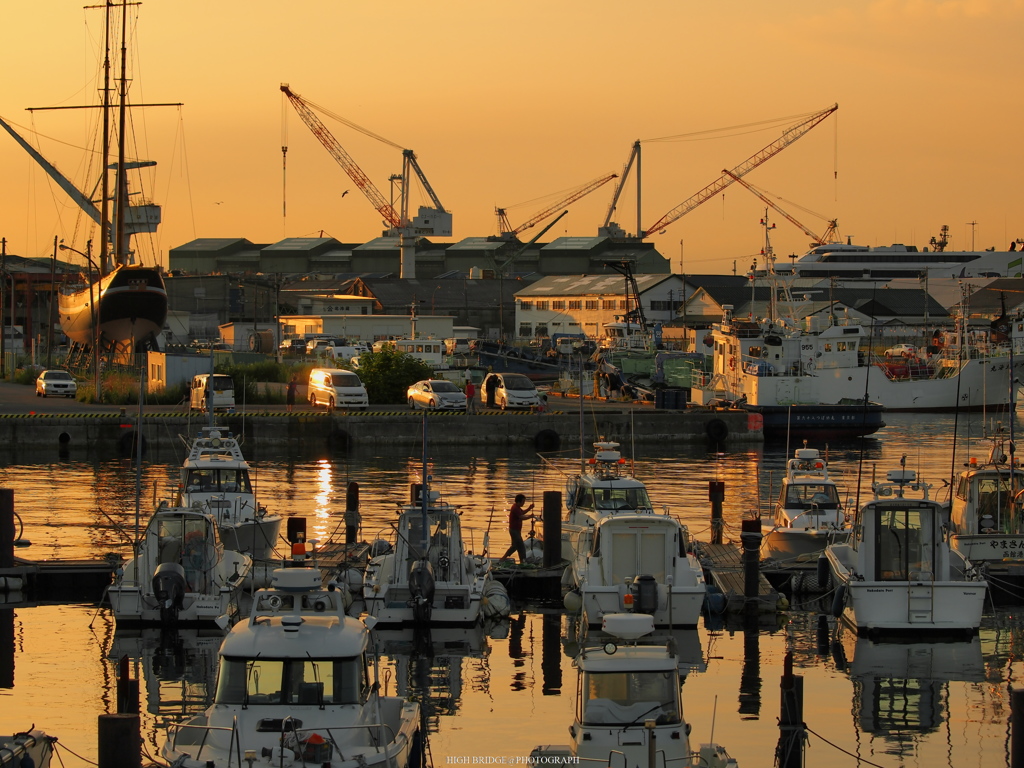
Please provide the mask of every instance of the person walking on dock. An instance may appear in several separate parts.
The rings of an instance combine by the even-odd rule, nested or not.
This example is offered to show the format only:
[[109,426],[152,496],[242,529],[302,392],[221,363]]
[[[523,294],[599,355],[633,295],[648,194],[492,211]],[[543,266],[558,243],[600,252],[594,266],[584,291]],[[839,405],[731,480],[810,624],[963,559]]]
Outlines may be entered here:
[[512,543],[501,559],[508,559],[513,552],[518,553],[520,564],[525,563],[526,557],[525,545],[522,535],[522,525],[524,520],[533,519],[536,515],[528,514],[535,506],[531,503],[525,510],[522,505],[526,500],[525,495],[520,493],[516,495],[509,511],[508,522],[508,529]]
[[465,389],[465,392],[467,400],[466,414],[476,414],[476,387],[472,379],[468,379]]

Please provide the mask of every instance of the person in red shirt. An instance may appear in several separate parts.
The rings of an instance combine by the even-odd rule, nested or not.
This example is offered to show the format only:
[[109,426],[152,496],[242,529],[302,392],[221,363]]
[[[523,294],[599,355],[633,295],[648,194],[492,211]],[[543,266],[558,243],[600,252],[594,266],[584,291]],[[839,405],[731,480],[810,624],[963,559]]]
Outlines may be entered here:
[[536,515],[528,514],[535,506],[531,503],[525,510],[522,505],[526,500],[525,494],[517,494],[514,499],[514,503],[510,507],[508,519],[508,529],[512,543],[501,559],[508,559],[513,552],[518,553],[521,564],[525,562],[526,554],[524,542],[522,535],[522,525],[524,520],[533,519]]

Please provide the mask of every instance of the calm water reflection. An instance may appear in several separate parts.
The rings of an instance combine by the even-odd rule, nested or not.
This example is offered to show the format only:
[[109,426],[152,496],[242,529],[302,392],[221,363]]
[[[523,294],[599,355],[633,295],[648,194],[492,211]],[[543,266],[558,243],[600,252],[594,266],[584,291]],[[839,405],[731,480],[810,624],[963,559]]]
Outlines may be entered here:
[[[778,737],[779,682],[787,653],[805,680],[805,719],[810,729],[808,766],[867,765],[990,766],[1008,763],[1008,682],[1020,676],[1022,628],[1014,612],[990,613],[978,641],[954,645],[873,646],[841,634],[816,612],[825,606],[819,600],[759,627],[705,627],[678,638],[689,673],[684,688],[684,707],[695,741],[719,740],[745,766],[771,766]],[[382,686],[422,701],[435,766],[457,757],[519,758],[541,743],[566,743],[575,705],[574,626],[560,611],[524,606],[510,621],[479,631],[437,631],[426,641],[399,632],[379,636]],[[5,670],[0,686],[0,731],[37,725],[59,736],[63,745],[90,760],[96,757],[96,715],[114,710],[114,661],[127,654],[141,682],[146,744],[154,755],[166,724],[207,705],[213,684],[218,638],[182,633],[173,639],[117,633],[107,612],[83,604],[0,610]],[[15,488],[15,504],[34,546],[18,553],[36,557],[97,557],[108,551],[126,552],[125,538],[136,522],[135,469],[128,463],[28,455],[20,465],[0,467],[0,486]],[[296,456],[254,455],[262,503],[286,515],[304,515],[321,538],[337,529],[348,481],[360,482],[365,539],[384,531],[421,471],[418,455],[352,452],[348,454]],[[647,481],[656,504],[667,504],[700,538],[707,539],[707,481],[726,480],[726,521],[737,537],[740,519],[775,491],[786,454],[785,445],[716,455],[697,449],[665,455],[648,449],[637,455],[636,474]],[[432,476],[449,500],[462,505],[480,546],[489,528],[493,549],[505,547],[504,511],[516,491],[539,500],[543,490],[562,490],[565,474],[578,467],[578,450],[546,463],[530,452],[432,450]],[[953,418],[887,416],[890,425],[877,439],[829,448],[838,479],[855,498],[858,477],[866,488],[874,464],[883,473],[907,453],[909,464],[938,486],[976,449],[981,419],[960,419],[961,448],[952,456]],[[142,513],[175,486],[178,456],[148,457],[142,472]],[[87,764],[65,751],[65,766]]]

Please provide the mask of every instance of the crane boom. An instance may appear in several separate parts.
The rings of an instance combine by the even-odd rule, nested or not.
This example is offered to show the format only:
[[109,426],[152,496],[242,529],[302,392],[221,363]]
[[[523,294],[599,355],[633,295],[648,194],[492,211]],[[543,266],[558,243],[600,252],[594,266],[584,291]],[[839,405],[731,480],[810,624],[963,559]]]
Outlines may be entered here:
[[[801,230],[812,239],[811,247],[823,244],[827,241],[811,230],[780,207],[777,203],[766,196],[763,192],[732,172],[727,170],[723,170],[723,174],[730,176],[738,183],[760,199]],[[830,231],[834,231],[834,227],[830,227]]]
[[392,228],[399,229],[403,224],[399,215],[352,158],[313,111],[302,97],[290,90],[288,84],[282,84],[281,89],[303,121],[339,164],[350,178]]
[[512,229],[504,208],[495,208],[499,221],[500,238],[510,240],[521,232],[533,227],[553,214],[557,211],[589,194],[618,176],[617,174],[610,174],[590,181],[576,189],[564,198],[537,213],[523,223]]
[[715,181],[667,213],[651,227],[642,232],[640,237],[646,237],[663,229],[716,195],[734,182],[736,178],[744,175],[769,159],[797,140],[837,110],[839,104],[835,104],[830,107],[814,114],[785,131],[781,137],[747,159]]

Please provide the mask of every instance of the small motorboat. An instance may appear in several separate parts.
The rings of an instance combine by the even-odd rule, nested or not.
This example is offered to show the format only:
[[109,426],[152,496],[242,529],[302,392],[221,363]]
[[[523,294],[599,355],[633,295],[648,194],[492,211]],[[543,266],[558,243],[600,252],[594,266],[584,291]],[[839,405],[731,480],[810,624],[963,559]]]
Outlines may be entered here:
[[27,731],[10,735],[0,735],[0,768],[23,768],[28,765],[37,768],[48,768],[54,749],[54,745],[57,741],[56,737],[48,736],[42,731],[33,727]]
[[574,608],[571,595],[577,592],[584,617],[590,626],[600,626],[605,615],[629,612],[652,615],[656,627],[697,627],[707,590],[702,566],[694,554],[687,527],[668,514],[650,513],[619,513],[605,517],[580,533],[578,550],[572,564],[573,591],[566,596],[566,608]]
[[782,564],[815,558],[820,555],[829,541],[845,529],[847,520],[835,481],[829,477],[827,461],[818,450],[807,448],[805,443],[804,447],[796,450],[793,458],[787,461],[786,473],[772,519],[762,525],[761,558],[775,560]]
[[504,586],[492,578],[490,559],[474,552],[471,540],[467,540],[458,508],[441,500],[439,494],[424,483],[413,483],[411,487],[410,503],[400,506],[393,543],[384,542],[384,552],[371,557],[365,569],[362,586],[362,608],[382,626],[410,625],[427,626],[472,626],[486,619],[507,616],[511,606]]
[[252,568],[252,559],[247,555],[225,548],[219,539],[217,520],[197,502],[192,507],[172,507],[162,502],[150,520],[145,531],[135,547],[134,557],[122,566],[107,592],[118,627],[152,625],[167,627],[209,625],[228,626],[237,618],[239,593]]
[[188,455],[181,469],[180,494],[179,504],[189,508],[198,503],[216,518],[222,543],[227,549],[245,553],[259,561],[274,560],[282,522],[281,515],[267,513],[267,508],[258,503],[249,473],[250,466],[244,459],[238,439],[225,429],[213,426],[203,427],[197,438],[187,444]]
[[998,600],[1017,603],[1024,592],[1024,521],[1020,506],[1024,498],[1024,470],[1013,453],[1014,446],[1007,433],[1000,429],[991,438],[987,460],[980,462],[972,456],[959,474],[951,493],[951,531],[949,537],[951,546],[974,564],[983,568],[993,594]]
[[719,744],[701,744],[695,752],[690,743],[691,725],[684,720],[680,666],[673,644],[661,645],[638,644],[638,640],[653,631],[653,617],[641,614],[609,614],[604,617],[602,632],[613,637],[601,646],[581,649],[574,663],[578,670],[576,718],[569,728],[571,744],[538,746],[531,752],[530,763],[537,767],[553,764],[576,764],[614,766],[621,768],[647,768],[652,765],[682,768],[735,768],[737,764]]
[[368,652],[373,617],[360,620],[346,616],[344,594],[332,583],[324,589],[318,568],[297,567],[275,569],[270,587],[256,592],[249,621],[236,624],[221,644],[217,691],[214,702],[203,714],[171,726],[161,755],[178,768],[225,768],[238,765],[241,758],[251,766],[274,766],[304,764],[330,765],[334,768],[405,768],[422,760],[419,705],[402,697],[381,695],[376,663]]
[[601,440],[594,443],[595,454],[583,463],[579,473],[570,477],[566,483],[565,500],[567,515],[562,524],[562,558],[571,563],[580,547],[579,537],[603,518],[619,513],[653,513],[653,508],[645,484],[624,470],[625,461],[619,450],[619,442]]
[[979,629],[988,585],[973,565],[948,542],[949,508],[928,497],[931,486],[918,480],[914,471],[905,469],[905,455],[898,470],[889,471],[885,482],[872,483],[874,498],[860,510],[848,539],[827,545],[825,553],[835,593],[832,612],[857,629],[858,633],[875,638],[891,635],[932,636],[946,635],[971,636]]
[[694,555],[687,527],[669,514],[667,507],[660,513],[655,513],[644,483],[622,470],[624,462],[615,442],[598,441],[587,469],[569,480],[567,487],[568,518],[563,524],[568,536],[568,548],[563,536],[563,555],[570,555],[572,588],[565,598],[566,608],[582,611],[589,626],[600,626],[605,615],[626,611],[652,615],[657,626],[695,627],[707,592],[702,566]]

